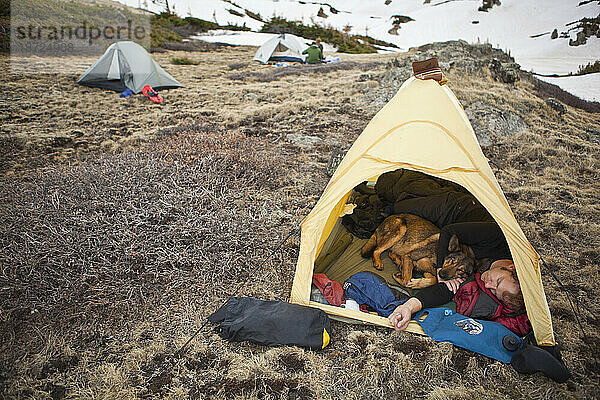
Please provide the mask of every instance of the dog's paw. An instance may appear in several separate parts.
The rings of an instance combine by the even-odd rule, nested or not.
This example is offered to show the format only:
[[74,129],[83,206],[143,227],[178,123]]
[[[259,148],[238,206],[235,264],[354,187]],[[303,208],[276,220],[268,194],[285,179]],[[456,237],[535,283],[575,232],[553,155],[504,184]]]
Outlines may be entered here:
[[383,263],[378,263],[380,264],[374,263],[373,265],[375,269],[378,269],[376,270],[382,271],[384,268]]
[[430,284],[429,280],[422,278],[414,278],[407,282],[405,286],[409,288],[416,289],[424,288],[425,287],[430,286]]
[[402,277],[401,273],[395,273],[394,275],[393,273],[393,278],[402,286],[403,286],[407,287],[408,283],[408,282],[402,279]]

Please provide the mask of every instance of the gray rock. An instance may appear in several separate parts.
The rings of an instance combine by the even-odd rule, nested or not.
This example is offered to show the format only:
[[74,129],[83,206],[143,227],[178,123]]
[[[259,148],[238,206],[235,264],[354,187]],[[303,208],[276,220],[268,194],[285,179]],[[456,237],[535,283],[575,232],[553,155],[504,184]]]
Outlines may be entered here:
[[246,99],[253,100],[257,100],[259,96],[254,93],[247,93],[245,96]]
[[558,100],[554,98],[546,98],[545,103],[553,109],[555,110],[561,115],[566,114],[567,110],[566,106]]
[[464,110],[472,125],[480,145],[483,147],[487,147],[498,141],[509,138],[529,128],[520,116],[511,111],[501,109],[497,106],[484,102],[475,102]]
[[318,137],[305,135],[301,134],[287,134],[286,137],[288,141],[299,146],[304,146],[308,147],[316,144],[322,142],[322,139]]
[[490,72],[493,79],[500,82],[512,84],[519,80],[519,75],[520,67],[518,64],[511,62],[501,62],[497,59],[493,59],[489,65]]
[[569,45],[572,46],[577,46],[586,44],[587,40],[587,39],[585,31],[579,31],[576,36],[576,40],[570,39],[569,41]]

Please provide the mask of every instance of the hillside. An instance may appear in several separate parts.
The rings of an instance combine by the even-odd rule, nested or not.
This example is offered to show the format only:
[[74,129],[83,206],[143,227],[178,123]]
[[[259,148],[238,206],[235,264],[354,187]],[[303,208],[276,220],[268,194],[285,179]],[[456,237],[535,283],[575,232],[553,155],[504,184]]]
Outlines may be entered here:
[[[549,101],[536,80],[513,64],[509,56],[490,46],[450,42],[432,44],[398,55],[343,55],[340,64],[275,68],[249,63],[255,48],[225,47],[200,53],[175,51],[154,54],[155,59],[186,88],[161,92],[167,102],[159,107],[140,96],[121,100],[116,93],[76,86],[75,79],[94,59],[74,58],[67,74],[12,73],[1,75],[2,103],[0,201],[0,316],[0,391],[10,398],[310,398],[526,398],[565,399],[598,398],[599,307],[600,189],[600,113],[591,113],[597,105],[585,103],[588,111],[565,104],[567,97]],[[566,298],[545,268],[541,272],[563,358],[575,377],[566,384],[557,384],[540,375],[520,376],[511,367],[443,343],[387,329],[333,322],[332,344],[319,353],[292,347],[269,348],[243,343],[225,343],[210,327],[200,334],[182,357],[163,363],[247,277],[251,277],[239,294],[268,299],[288,299],[298,252],[298,237],[292,239],[258,272],[255,267],[311,209],[328,181],[327,165],[333,150],[345,151],[410,73],[410,61],[438,55],[452,88],[469,116],[491,165],[524,232],[579,306],[578,317],[587,334],[587,344]],[[198,66],[169,64],[172,57],[187,57],[199,62]],[[40,67],[57,60],[38,59]]]
[[[188,0],[170,0],[170,7],[183,18],[188,15],[222,24],[233,24],[259,31],[274,17],[322,28],[333,28],[351,35],[362,35],[393,44],[403,51],[429,43],[451,40],[464,40],[470,43],[489,43],[510,53],[524,70],[546,75],[564,75],[577,72],[580,67],[597,61],[600,53],[600,40],[597,35],[598,1],[531,0],[473,1],[447,0],[432,1],[414,0],[375,0],[371,1],[355,0],[306,1],[298,0],[275,1],[271,0],[206,0],[200,3]],[[579,78],[542,78],[543,80],[560,86],[571,93],[587,100],[600,101],[600,94],[589,87],[600,87],[600,74]],[[164,3],[149,2],[148,6],[156,12],[164,10]],[[130,5],[138,5],[138,0],[119,0]]]

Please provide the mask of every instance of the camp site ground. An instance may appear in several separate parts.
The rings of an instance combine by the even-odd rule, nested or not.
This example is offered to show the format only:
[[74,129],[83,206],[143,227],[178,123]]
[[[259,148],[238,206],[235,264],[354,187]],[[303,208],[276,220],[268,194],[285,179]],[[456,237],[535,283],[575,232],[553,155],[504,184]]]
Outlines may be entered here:
[[[536,96],[534,84],[525,79],[513,86],[492,80],[487,72],[447,71],[448,84],[466,110],[494,108],[523,121],[527,127],[508,137],[493,136],[483,150],[522,230],[581,306],[577,316],[588,334],[586,344],[565,296],[546,270],[541,272],[555,333],[574,379],[560,385],[538,374],[524,377],[500,362],[413,334],[394,332],[388,328],[332,322],[332,343],[320,353],[293,347],[268,348],[246,343],[226,343],[210,328],[196,338],[184,356],[163,367],[165,358],[185,342],[209,313],[215,310],[239,284],[249,278],[239,294],[266,299],[289,299],[301,240],[294,236],[259,272],[254,268],[313,208],[328,183],[327,164],[334,149],[346,150],[410,74],[402,55],[343,55],[339,66],[318,70],[309,67],[278,69],[251,62],[256,47],[225,47],[203,53],[167,52],[151,56],[185,87],[161,92],[166,103],[158,107],[140,94],[123,100],[114,92],[75,85],[75,81],[94,59],[73,59],[68,73],[3,74],[2,175],[2,337],[2,379],[2,391],[10,397],[132,398],[140,395],[157,398],[369,398],[385,396],[392,398],[598,398],[597,369],[593,356],[597,349],[598,213],[598,114],[569,106],[563,115]],[[173,56],[199,60],[198,65],[173,65]],[[484,119],[479,119],[474,129],[485,131]],[[38,67],[57,60],[38,59]]]

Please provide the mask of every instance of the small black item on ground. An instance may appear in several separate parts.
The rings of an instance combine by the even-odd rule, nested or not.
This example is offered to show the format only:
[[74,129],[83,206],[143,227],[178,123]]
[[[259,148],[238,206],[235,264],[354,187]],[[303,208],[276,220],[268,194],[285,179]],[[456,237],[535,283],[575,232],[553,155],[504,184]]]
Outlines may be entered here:
[[246,341],[269,346],[294,345],[315,350],[323,349],[329,342],[330,320],[326,313],[320,309],[274,300],[267,301],[249,297],[230,297],[226,303],[208,318],[210,322],[220,324],[220,336],[224,339],[235,342]]
[[511,364],[517,372],[525,374],[532,374],[536,372],[541,372],[556,382],[563,383],[571,378],[571,374],[568,370],[563,362],[553,356],[550,352],[531,344],[524,343],[518,351],[511,357]]

